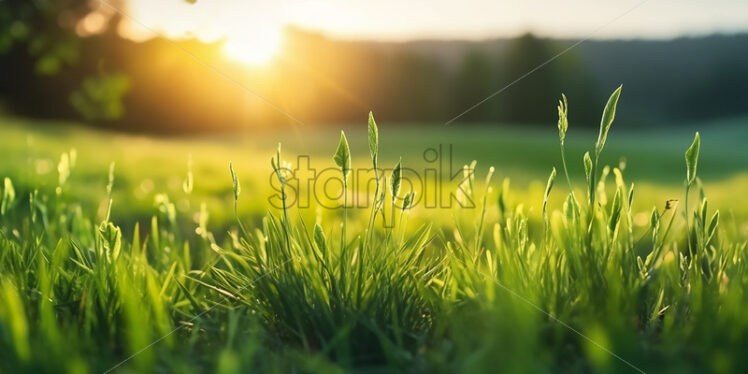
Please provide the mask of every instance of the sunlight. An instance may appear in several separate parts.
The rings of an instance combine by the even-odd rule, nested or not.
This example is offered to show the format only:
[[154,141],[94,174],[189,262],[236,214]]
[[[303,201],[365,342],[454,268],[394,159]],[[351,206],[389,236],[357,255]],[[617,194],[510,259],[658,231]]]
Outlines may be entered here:
[[267,63],[275,57],[280,48],[282,41],[282,36],[280,30],[263,30],[263,32],[259,32],[252,35],[247,35],[239,37],[231,37],[227,39],[223,47],[225,54],[230,58],[249,65],[262,65]]

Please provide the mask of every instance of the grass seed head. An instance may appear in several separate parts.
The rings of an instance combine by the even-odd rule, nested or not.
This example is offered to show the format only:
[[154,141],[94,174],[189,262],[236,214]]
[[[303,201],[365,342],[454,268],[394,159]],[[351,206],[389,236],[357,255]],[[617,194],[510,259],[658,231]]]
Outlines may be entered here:
[[566,96],[562,93],[562,100],[559,100],[559,104],[557,108],[558,110],[558,122],[559,138],[562,145],[564,144],[565,139],[568,128],[568,104]]
[[238,200],[241,191],[241,187],[237,176],[233,168],[232,162],[230,161],[229,163],[230,171],[232,179],[232,187],[235,201]]
[[392,175],[390,181],[391,185],[390,186],[390,191],[393,198],[397,198],[399,196],[401,184],[402,168],[401,164],[402,160],[401,158],[392,171]]

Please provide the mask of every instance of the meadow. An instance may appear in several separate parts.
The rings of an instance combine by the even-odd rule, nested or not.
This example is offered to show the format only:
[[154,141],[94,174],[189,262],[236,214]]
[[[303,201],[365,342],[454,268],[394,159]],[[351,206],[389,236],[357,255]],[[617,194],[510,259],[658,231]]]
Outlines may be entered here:
[[[7,372],[489,372],[730,373],[748,365],[744,352],[748,348],[747,285],[748,206],[741,194],[748,189],[748,150],[743,143],[748,134],[743,119],[641,130],[614,125],[618,90],[603,107],[600,131],[578,130],[560,102],[558,124],[525,129],[509,126],[390,125],[365,119],[344,129],[292,127],[255,133],[160,137],[99,131],[78,125],[0,118],[0,176],[3,180],[0,222],[0,371]],[[308,156],[314,169],[331,169],[344,184],[339,198],[312,201],[300,208],[302,189],[292,186],[299,155]],[[447,175],[422,173],[424,185],[443,185],[451,206],[426,207],[428,193],[407,183],[407,167],[419,172],[433,166],[431,148],[439,161],[454,162]],[[373,190],[348,182],[362,168],[377,169]],[[367,205],[349,208],[348,199],[366,195]],[[475,159],[474,173],[451,179]]]

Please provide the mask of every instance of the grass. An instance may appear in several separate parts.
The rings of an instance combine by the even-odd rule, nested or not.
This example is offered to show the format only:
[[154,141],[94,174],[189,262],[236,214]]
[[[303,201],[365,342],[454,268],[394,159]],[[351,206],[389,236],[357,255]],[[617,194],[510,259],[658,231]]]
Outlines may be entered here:
[[[264,138],[226,148],[217,140],[159,140],[84,131],[27,135],[20,126],[7,126],[0,223],[0,371],[7,372],[348,372],[678,372],[737,372],[748,364],[743,351],[748,344],[746,249],[746,207],[736,195],[746,183],[740,158],[741,147],[715,155],[708,147],[709,129],[703,132],[704,144],[689,139],[674,150],[670,143],[639,149],[632,134],[626,169],[618,167],[615,129],[611,130],[619,91],[607,103],[596,143],[569,128],[565,103],[559,110],[559,135],[482,129],[459,132],[450,142],[477,151],[482,165],[494,157],[508,158],[494,168],[479,168],[456,188],[457,199],[475,201],[476,208],[408,209],[417,197],[407,187],[405,170],[424,151],[414,146],[439,141],[440,131],[414,141],[415,130],[380,131],[372,116],[367,129],[341,134],[333,160],[334,141],[303,138],[306,143],[326,144],[328,165],[343,179],[344,201],[362,192],[351,181],[356,167],[376,167],[372,205],[360,208],[302,209],[290,205],[293,187],[281,149],[270,151]],[[279,187],[281,207],[269,209],[267,181]],[[652,161],[667,150],[679,165],[662,169],[670,160]],[[262,154],[274,154],[269,166],[248,162]],[[510,187],[508,175],[520,180],[519,189]],[[721,162],[712,183],[708,169]],[[626,180],[632,173],[638,187]]]

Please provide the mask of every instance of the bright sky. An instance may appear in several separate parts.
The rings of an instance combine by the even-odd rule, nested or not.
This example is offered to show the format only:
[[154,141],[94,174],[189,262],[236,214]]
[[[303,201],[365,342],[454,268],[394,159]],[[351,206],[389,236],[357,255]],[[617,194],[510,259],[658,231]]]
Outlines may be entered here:
[[[633,11],[627,13],[643,0],[398,0],[199,0],[194,4],[188,4],[186,0],[123,0],[128,6],[127,13],[148,27],[175,38],[195,36],[207,42],[226,37],[228,41],[227,52],[247,62],[266,60],[277,49],[284,26],[294,26],[321,32],[332,37],[347,39],[393,40],[432,39],[476,39],[514,36],[530,30],[542,36],[578,38],[662,38],[723,32],[748,31],[748,0],[647,0]],[[154,34],[134,23],[124,25],[123,34],[134,39],[148,39]],[[598,31],[594,31],[617,18],[614,22]]]
[[[145,24],[177,37],[190,30],[204,39],[269,32],[290,25],[321,31],[334,37],[397,40],[421,38],[484,38],[515,35],[530,30],[542,35],[561,37],[584,37],[597,28],[624,13],[643,0],[502,0],[496,1],[474,0],[276,0],[272,1],[236,0],[197,0],[196,4],[190,5],[184,0],[128,0],[131,14]],[[748,31],[748,0],[649,0],[640,7],[599,32],[595,37],[639,37],[656,38],[721,31]]]

